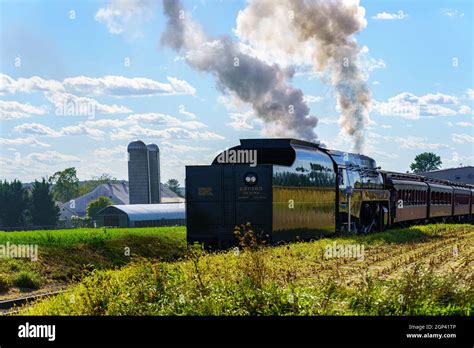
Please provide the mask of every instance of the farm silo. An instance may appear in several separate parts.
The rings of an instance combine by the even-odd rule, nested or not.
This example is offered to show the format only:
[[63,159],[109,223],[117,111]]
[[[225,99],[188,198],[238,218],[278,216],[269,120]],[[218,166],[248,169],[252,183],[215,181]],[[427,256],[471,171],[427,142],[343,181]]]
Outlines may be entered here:
[[161,199],[160,194],[160,158],[159,149],[156,144],[147,144],[148,153],[150,185],[150,203],[160,203]]
[[150,202],[150,186],[149,169],[148,150],[146,145],[141,141],[137,140],[130,143],[127,148],[128,154],[129,197],[130,204],[146,204]]

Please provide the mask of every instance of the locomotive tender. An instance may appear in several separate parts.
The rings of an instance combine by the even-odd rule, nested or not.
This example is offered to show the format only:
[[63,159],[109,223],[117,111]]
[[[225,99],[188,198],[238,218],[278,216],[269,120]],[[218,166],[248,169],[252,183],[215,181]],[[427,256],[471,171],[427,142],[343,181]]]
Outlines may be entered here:
[[[317,144],[294,139],[242,139],[241,144],[218,155],[210,166],[186,166],[186,204],[187,238],[189,243],[198,242],[223,247],[235,244],[234,230],[237,225],[250,223],[255,233],[271,242],[287,241],[314,238],[349,229],[361,233],[383,230],[392,224],[423,223],[429,221],[443,221],[447,220],[466,221],[472,220],[474,212],[474,186],[456,184],[443,180],[431,179],[416,175],[381,171],[374,159],[363,155],[325,149]],[[247,161],[254,156],[258,161]]]

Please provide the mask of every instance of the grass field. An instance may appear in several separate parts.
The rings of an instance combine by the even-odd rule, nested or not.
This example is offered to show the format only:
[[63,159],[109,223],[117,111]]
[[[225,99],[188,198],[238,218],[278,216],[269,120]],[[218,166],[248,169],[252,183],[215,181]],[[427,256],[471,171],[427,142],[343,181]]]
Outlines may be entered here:
[[[388,231],[364,236],[342,236],[279,246],[265,247],[248,244],[243,249],[211,254],[194,250],[183,260],[172,262],[146,260],[128,265],[119,270],[94,271],[71,290],[54,298],[47,299],[23,310],[21,314],[42,315],[455,315],[472,315],[474,299],[473,279],[474,225],[429,225]],[[358,254],[338,253],[333,250],[357,250]]]
[[158,234],[165,234],[169,236],[175,234],[181,238],[185,238],[185,226],[178,227],[161,227],[139,228],[111,228],[107,229],[103,228],[85,228],[73,229],[51,230],[28,231],[14,232],[4,232],[0,231],[0,244],[4,244],[8,242],[16,244],[37,244],[44,247],[69,247],[81,244],[100,244],[112,240],[131,236],[146,237],[154,237]]
[[38,261],[25,258],[0,258],[0,298],[17,297],[21,293],[66,286],[88,274],[94,269],[107,269],[120,267],[137,258],[151,258],[166,261],[175,260],[186,255],[187,251],[184,227],[164,227],[160,228],[110,229],[79,229],[46,231],[0,232],[0,245],[12,244],[19,245],[38,245]]

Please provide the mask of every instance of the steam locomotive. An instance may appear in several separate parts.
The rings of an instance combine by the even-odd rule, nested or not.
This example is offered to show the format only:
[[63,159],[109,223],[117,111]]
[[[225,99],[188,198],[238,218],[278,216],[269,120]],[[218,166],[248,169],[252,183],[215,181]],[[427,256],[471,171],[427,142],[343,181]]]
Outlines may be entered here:
[[326,149],[314,143],[293,139],[243,139],[239,145],[225,151],[217,156],[210,166],[186,166],[186,201],[187,239],[189,243],[199,242],[223,248],[235,244],[234,230],[237,225],[250,223],[254,233],[271,242],[316,238],[342,231],[352,231],[358,233],[381,231],[392,225],[401,225],[434,221],[474,221],[474,186],[427,178],[422,176],[384,171],[377,167],[374,159],[363,155]]

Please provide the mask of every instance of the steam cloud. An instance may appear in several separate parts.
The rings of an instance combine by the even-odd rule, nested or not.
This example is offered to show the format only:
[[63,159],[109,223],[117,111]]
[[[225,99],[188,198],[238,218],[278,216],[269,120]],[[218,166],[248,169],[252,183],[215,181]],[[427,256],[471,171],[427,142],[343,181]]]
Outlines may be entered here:
[[331,84],[335,87],[338,108],[341,112],[340,123],[342,129],[354,139],[354,150],[362,153],[364,142],[364,131],[369,119],[368,112],[370,101],[370,93],[366,81],[366,77],[359,65],[358,56],[361,49],[352,35],[364,29],[367,23],[365,19],[365,9],[359,5],[359,0],[250,0],[248,6],[238,14],[236,34],[252,47],[263,47],[267,52],[274,50],[278,56],[276,60],[281,59],[282,53],[291,61],[298,62],[298,58],[310,55],[314,69],[318,72],[329,73]]
[[[225,93],[231,92],[243,101],[252,105],[255,115],[264,121],[264,133],[270,136],[289,137],[294,137],[316,142],[317,136],[314,131],[317,121],[316,117],[309,115],[310,110],[303,100],[303,91],[292,87],[287,83],[293,76],[294,72],[289,69],[282,69],[278,64],[269,64],[258,58],[243,52],[238,43],[227,37],[211,38],[206,35],[198,24],[191,19],[179,0],[163,0],[164,13],[168,20],[166,29],[161,38],[161,42],[177,51],[186,55],[186,60],[194,69],[212,74],[216,79],[218,88]],[[271,7],[271,2],[266,3]],[[342,89],[347,87],[341,85]]]

